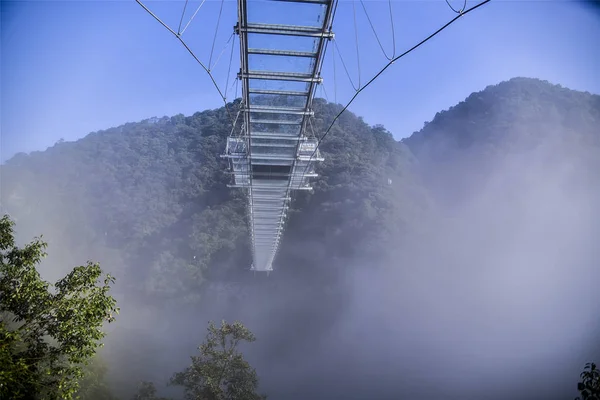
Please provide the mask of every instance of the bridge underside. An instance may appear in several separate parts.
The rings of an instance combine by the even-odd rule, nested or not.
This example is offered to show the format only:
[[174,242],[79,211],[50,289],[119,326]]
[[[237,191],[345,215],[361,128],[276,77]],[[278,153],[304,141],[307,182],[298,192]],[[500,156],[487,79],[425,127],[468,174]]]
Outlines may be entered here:
[[315,161],[321,161],[317,146],[317,140],[312,134],[310,117],[314,114],[311,107],[316,85],[321,82],[320,70],[327,42],[332,37],[331,26],[333,16],[334,0],[238,0],[238,23],[235,28],[240,40],[241,69],[238,76],[242,83],[241,117],[243,121],[240,132],[235,132],[228,140],[225,156],[229,159],[229,166],[234,178],[234,186],[248,191],[248,205],[253,255],[253,271],[270,271],[281,240],[292,192],[296,190],[311,190],[308,179],[315,176]]

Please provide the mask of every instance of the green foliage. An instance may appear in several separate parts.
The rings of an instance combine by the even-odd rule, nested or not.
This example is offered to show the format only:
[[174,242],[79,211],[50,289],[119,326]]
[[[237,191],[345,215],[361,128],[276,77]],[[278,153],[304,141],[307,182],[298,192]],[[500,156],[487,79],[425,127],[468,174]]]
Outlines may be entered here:
[[171,380],[171,384],[184,387],[185,393],[185,398],[189,400],[253,400],[266,399],[266,397],[257,393],[258,379],[255,371],[243,357],[238,348],[242,342],[255,342],[255,336],[242,324],[238,322],[231,324],[222,321],[221,327],[217,327],[211,321],[209,325],[206,340],[199,348],[200,356],[191,356],[192,364],[183,371],[175,374]]
[[116,400],[117,398],[113,394],[108,384],[106,376],[108,368],[104,359],[97,353],[83,368],[83,375],[79,381],[79,389],[77,392],[77,397],[82,400]]
[[6,215],[0,221],[0,336],[2,344],[0,348],[0,382],[4,382],[0,389],[1,398],[17,399],[71,399],[78,389],[78,381],[83,375],[82,365],[95,355],[99,342],[105,335],[102,329],[103,322],[111,322],[118,311],[115,300],[108,293],[115,279],[109,275],[103,277],[99,264],[92,263],[74,268],[68,275],[57,282],[52,291],[50,284],[41,279],[36,267],[45,255],[46,243],[39,238],[22,248],[15,246],[13,223]]
[[416,155],[423,156],[432,156],[437,160],[455,155],[455,150],[471,148],[479,152],[494,153],[513,148],[527,150],[558,135],[570,139],[592,138],[597,145],[600,140],[598,136],[597,125],[600,118],[600,96],[582,92],[577,92],[542,80],[526,78],[514,78],[496,85],[489,86],[483,91],[473,93],[463,101],[447,110],[437,113],[431,122],[426,123],[422,130],[403,140]]
[[584,92],[577,92],[542,80],[526,78],[514,78],[489,87],[482,91],[473,93],[460,103],[436,114],[431,122],[427,122],[421,130],[402,140],[411,150],[418,160],[421,180],[436,200],[445,207],[462,204],[469,199],[477,188],[487,184],[489,176],[501,165],[509,165],[512,157],[528,157],[538,153],[547,153],[544,161],[550,167],[561,161],[580,166],[582,177],[590,176],[590,183],[596,183],[595,173],[600,167],[600,138],[598,127],[600,123],[600,96]]
[[578,384],[578,390],[580,393],[581,397],[579,397],[575,400],[600,400],[600,371],[597,367],[595,363],[587,363],[583,371],[580,375],[581,380]]
[[34,380],[34,378],[27,362],[21,358],[15,358],[13,354],[24,349],[18,332],[8,330],[5,322],[0,319],[0,399],[9,398],[8,396],[15,396],[15,398],[33,398],[35,394],[34,388],[22,383]]
[[142,381],[138,386],[138,390],[136,394],[132,398],[132,400],[167,400],[166,398],[160,397],[156,395],[157,390],[152,382]]

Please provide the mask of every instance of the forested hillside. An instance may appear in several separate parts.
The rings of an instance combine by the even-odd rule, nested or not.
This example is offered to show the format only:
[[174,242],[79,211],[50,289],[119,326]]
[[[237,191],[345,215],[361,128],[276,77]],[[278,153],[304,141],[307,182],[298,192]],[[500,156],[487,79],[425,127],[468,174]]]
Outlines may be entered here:
[[[68,267],[92,259],[117,278],[116,289],[122,313],[109,335],[105,354],[115,391],[128,394],[140,379],[155,380],[160,385],[181,366],[198,343],[207,319],[237,318],[247,323],[259,340],[251,356],[269,398],[415,398],[477,399],[532,398],[518,376],[528,371],[529,386],[548,381],[547,373],[558,377],[539,397],[570,393],[583,359],[596,350],[591,341],[598,329],[598,305],[590,282],[600,281],[599,250],[592,240],[600,236],[600,96],[578,92],[533,79],[517,78],[474,93],[458,105],[439,113],[418,132],[398,143],[382,125],[371,126],[350,112],[344,113],[320,147],[326,160],[318,166],[314,193],[296,195],[281,248],[270,277],[249,273],[250,257],[243,193],[226,187],[230,179],[220,158],[230,129],[225,108],[147,120],[97,132],[75,142],[61,142],[43,152],[17,155],[1,167],[1,208],[14,218],[22,241],[42,233],[51,246],[42,275],[52,278],[66,273]],[[342,106],[315,100],[315,131],[322,133]],[[543,373],[529,371],[538,360],[569,359]],[[433,363],[449,371],[434,384],[423,383]],[[481,370],[480,381],[469,386],[455,382]],[[512,379],[517,383],[491,394],[488,388]],[[524,350],[534,336],[536,343],[527,359]],[[507,371],[502,381],[493,381],[498,370]],[[505,324],[508,320],[521,324],[520,332]]]
[[[3,168],[3,207],[16,218],[27,233],[44,232],[55,248],[68,248],[73,257],[105,257],[105,251],[118,253],[118,259],[107,259],[106,263],[119,262],[119,274],[135,285],[134,290],[144,292],[153,298],[194,293],[207,278],[212,281],[244,279],[250,262],[243,193],[226,188],[230,179],[220,158],[230,129],[224,108],[183,116],[148,120],[94,133],[74,143],[58,143],[47,151],[13,157]],[[392,201],[394,193],[409,193],[415,185],[410,176],[411,155],[406,146],[395,141],[382,126],[371,127],[354,115],[346,112],[321,148],[327,158],[318,172],[323,176],[317,183],[315,196],[298,197],[277,268],[285,273],[291,257],[306,265],[302,269],[320,269],[330,263],[322,260],[354,258],[363,239],[388,234],[399,227],[396,223],[415,217],[410,205]],[[339,111],[337,106],[317,100],[316,123],[321,129]],[[311,251],[293,251],[301,246],[299,240],[312,247]],[[312,259],[300,260],[308,254],[313,255]],[[419,199],[414,207],[423,208]]]
[[[440,194],[447,195],[461,193],[463,197],[454,200],[460,203],[471,188],[464,187],[466,183],[481,186],[499,164],[511,158],[515,164],[519,156],[530,161],[536,156],[543,156],[544,160],[537,160],[548,164],[576,161],[584,164],[583,170],[589,173],[597,171],[593,163],[599,160],[597,149],[600,145],[600,96],[575,91],[537,79],[515,78],[472,94],[463,101],[447,110],[437,113],[431,122],[426,123],[423,129],[403,141],[421,161],[421,171],[427,178],[427,187],[435,187]],[[458,177],[462,177],[459,186],[455,187]]]

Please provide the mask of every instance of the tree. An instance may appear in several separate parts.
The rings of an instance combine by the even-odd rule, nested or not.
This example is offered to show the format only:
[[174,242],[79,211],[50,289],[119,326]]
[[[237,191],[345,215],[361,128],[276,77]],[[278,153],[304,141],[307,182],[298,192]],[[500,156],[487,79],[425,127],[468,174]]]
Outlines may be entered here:
[[578,383],[578,390],[580,393],[581,397],[578,397],[577,400],[600,400],[600,371],[594,363],[587,363],[585,367],[583,372],[580,374],[581,382]]
[[249,364],[238,350],[238,346],[242,341],[251,342],[256,341],[254,336],[240,321],[230,324],[223,321],[219,328],[210,322],[206,340],[199,348],[200,356],[191,356],[192,364],[183,371],[175,374],[171,380],[171,385],[184,386],[185,398],[191,400],[253,400],[266,399],[266,397],[257,393],[258,380],[256,372]]
[[92,358],[84,369],[82,378],[79,381],[79,388],[76,396],[81,400],[117,400],[117,396],[114,396],[108,384],[106,375],[108,368],[104,359],[98,354]]
[[131,400],[168,400],[167,398],[159,397],[158,398],[156,394],[157,390],[152,382],[143,381],[139,384],[137,392]]
[[114,279],[110,274],[105,276],[97,263],[88,262],[85,266],[77,266],[66,276],[53,285],[41,279],[36,267],[45,255],[47,244],[39,238],[22,248],[16,246],[14,236],[14,222],[6,215],[0,219],[0,398],[21,399],[71,399],[79,387],[79,380],[83,377],[85,364],[94,356],[105,334],[102,330],[103,323],[113,321],[118,311],[115,299],[108,294]]

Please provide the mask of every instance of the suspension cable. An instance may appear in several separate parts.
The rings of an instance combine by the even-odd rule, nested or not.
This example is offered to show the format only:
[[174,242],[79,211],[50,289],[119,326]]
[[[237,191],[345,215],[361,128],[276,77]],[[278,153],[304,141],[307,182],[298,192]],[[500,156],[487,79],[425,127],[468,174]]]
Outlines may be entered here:
[[232,39],[235,35],[235,33],[232,33],[221,51],[215,62],[212,66],[210,66],[211,71],[215,68],[219,61],[222,56],[229,46],[230,43]]
[[220,6],[219,13],[215,30],[215,34],[214,34],[212,46],[208,64],[210,70],[210,68],[213,54],[217,36],[218,30],[220,23],[223,8],[224,0],[221,0]]
[[178,31],[179,35],[181,31],[181,27],[186,10],[188,2],[188,0],[186,0],[184,5],[180,20],[177,33]]
[[334,88],[334,101],[337,105],[337,85],[336,72],[335,53],[335,47],[336,46],[332,47],[333,72]]
[[352,1],[353,11],[354,27],[355,33],[355,37],[356,49],[357,59],[358,81],[358,87],[360,90],[361,84],[361,78],[360,57],[359,47],[358,34],[358,28],[356,18],[356,13],[355,0]]
[[[229,81],[231,74],[231,69],[235,44],[235,38],[233,34],[232,33],[233,40],[231,48],[230,58],[229,63],[225,88],[225,95],[227,98],[227,94],[229,89]],[[234,93],[234,99],[236,94],[237,93]]]
[[445,0],[449,8],[454,12],[458,14],[462,14],[465,10],[467,4],[467,0],[464,0],[462,8],[457,10],[450,4],[449,0]]
[[181,31],[180,35],[184,35],[183,34],[188,27],[196,16],[200,9],[202,7],[206,0],[202,0],[202,1],[195,11],[190,19],[182,31]]
[[333,41],[334,45],[337,50],[337,53],[340,59],[347,76],[352,86],[355,91],[358,91],[360,87],[356,87],[348,70],[348,69],[337,44],[337,42],[334,37]]
[[393,52],[391,57],[387,55],[387,53],[383,47],[375,28],[370,18],[363,0],[359,0],[372,30],[379,45],[379,46],[383,53],[386,59],[391,60],[395,57],[396,50],[395,35],[394,22],[393,18],[391,0],[388,0],[390,13],[391,25],[392,32],[393,48]]
[[219,87],[215,79],[210,70],[196,55],[190,48],[182,38],[181,35],[176,32],[171,28],[149,9],[145,6],[141,0],[136,0],[137,3],[153,17],[165,28],[177,38],[184,47],[196,61],[205,71],[209,76],[214,86],[223,100],[227,114],[228,114],[231,121],[233,122],[233,117],[227,105],[226,97],[225,96]]
[[338,120],[341,115],[353,102],[357,96],[387,70],[393,63],[409,54],[436,36],[463,16],[475,10],[491,1],[492,0],[484,0],[474,6],[458,14],[452,19],[427,37],[412,47],[391,60],[362,87],[357,90],[350,100],[334,118],[325,132],[318,141],[316,146],[310,157],[304,170],[303,175],[305,174],[310,162],[318,150],[319,146],[331,130],[336,121]]

